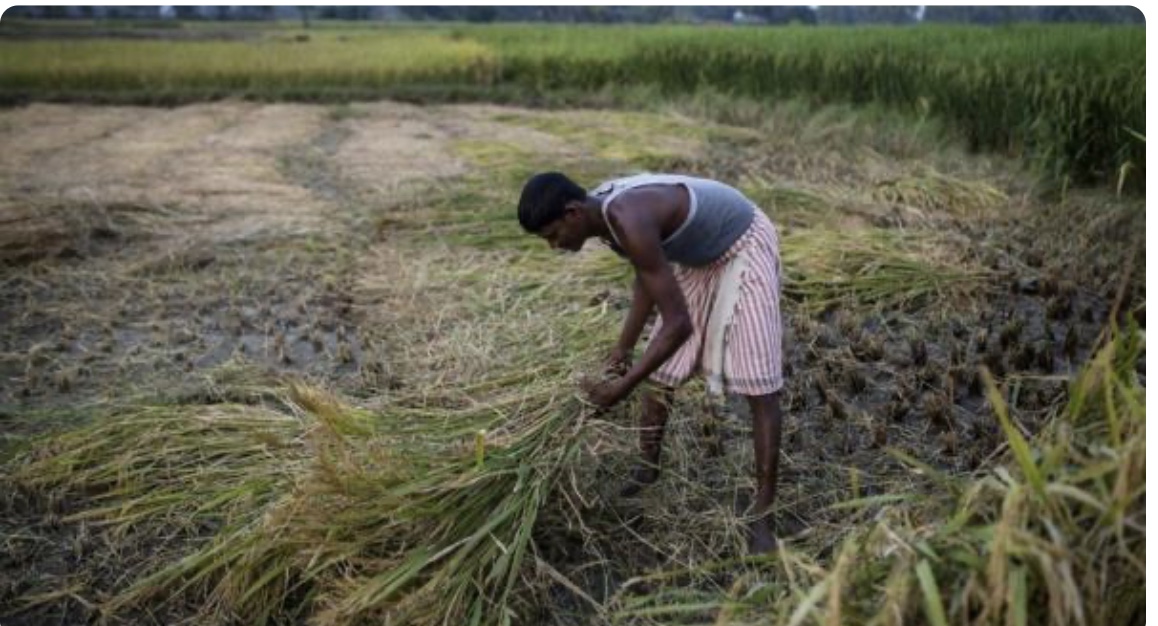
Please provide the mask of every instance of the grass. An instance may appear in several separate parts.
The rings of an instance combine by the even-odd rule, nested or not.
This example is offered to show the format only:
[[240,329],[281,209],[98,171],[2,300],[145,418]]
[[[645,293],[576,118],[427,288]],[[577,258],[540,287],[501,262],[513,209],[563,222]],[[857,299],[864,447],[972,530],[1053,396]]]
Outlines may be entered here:
[[180,102],[235,96],[267,100],[341,101],[382,97],[494,99],[528,103],[550,101],[563,92],[582,101],[602,92],[607,103],[623,104],[634,86],[651,86],[669,98],[710,89],[769,102],[802,97],[816,104],[875,104],[923,118],[933,117],[959,130],[975,148],[1026,158],[1055,179],[1144,189],[1144,83],[1136,69],[1143,60],[1144,32],[1138,28],[1079,26],[1017,26],[989,29],[954,26],[840,28],[790,27],[744,29],[680,26],[461,25],[446,27],[333,28],[289,35],[284,28],[261,29],[242,41],[111,41],[41,40],[0,43],[0,84],[10,101],[44,98],[70,100]]

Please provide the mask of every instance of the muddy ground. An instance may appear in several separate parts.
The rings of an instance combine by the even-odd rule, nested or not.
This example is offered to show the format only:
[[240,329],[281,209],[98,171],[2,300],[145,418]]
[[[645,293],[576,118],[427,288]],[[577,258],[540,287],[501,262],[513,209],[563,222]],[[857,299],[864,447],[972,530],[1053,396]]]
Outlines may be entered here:
[[[815,230],[845,232],[862,227],[937,234],[937,255],[983,276],[970,289],[903,306],[837,306],[815,311],[789,293],[785,446],[778,513],[781,532],[823,553],[847,515],[824,508],[837,500],[894,490],[906,469],[885,450],[891,447],[948,472],[980,468],[1004,442],[985,406],[977,365],[984,364],[1007,385],[1026,431],[1066,399],[1066,377],[1085,359],[1115,309],[1120,320],[1143,316],[1144,202],[1099,191],[1045,192],[1017,165],[890,129],[869,129],[855,120],[779,112],[758,128],[723,126],[678,113],[550,112],[477,105],[425,107],[386,103],[322,106],[220,102],[169,109],[38,105],[0,111],[0,445],[5,459],[40,442],[36,437],[138,402],[262,402],[269,386],[287,375],[305,377],[372,405],[396,392],[468,381],[502,358],[501,349],[454,319],[470,283],[454,281],[461,264],[499,263],[532,241],[519,234],[513,213],[521,180],[534,171],[562,168],[592,187],[602,178],[647,169],[671,169],[720,178],[745,187],[768,211],[786,239]],[[8,494],[0,526],[7,543],[0,565],[0,616],[19,608],[28,595],[84,584],[1,623],[84,623],[95,592],[115,587],[114,573],[132,566],[101,553],[99,533],[57,522],[57,517]],[[670,464],[690,480],[736,490],[734,508],[744,509],[751,463],[744,407],[735,401],[722,410],[720,435],[728,452],[716,461],[674,456]],[[693,385],[676,415],[676,430],[697,431],[705,413]],[[622,283],[572,296],[625,310],[628,295]],[[462,361],[446,368],[445,355],[453,352]]]

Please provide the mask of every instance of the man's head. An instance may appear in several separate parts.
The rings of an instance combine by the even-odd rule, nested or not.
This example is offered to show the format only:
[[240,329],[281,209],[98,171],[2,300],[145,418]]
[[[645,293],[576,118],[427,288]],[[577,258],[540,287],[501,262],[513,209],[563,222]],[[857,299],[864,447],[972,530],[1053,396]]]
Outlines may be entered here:
[[587,198],[586,190],[559,172],[547,172],[534,175],[524,184],[518,207],[518,218],[524,229],[547,240],[552,248],[578,251],[592,234],[588,226],[584,208]]

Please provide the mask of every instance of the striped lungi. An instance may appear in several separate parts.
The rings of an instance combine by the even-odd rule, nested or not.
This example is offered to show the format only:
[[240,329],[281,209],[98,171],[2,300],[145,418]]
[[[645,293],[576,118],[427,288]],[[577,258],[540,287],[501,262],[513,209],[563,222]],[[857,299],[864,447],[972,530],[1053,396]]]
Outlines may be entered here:
[[[672,264],[673,271],[685,298],[693,325],[693,334],[651,377],[652,382],[671,387],[678,386],[697,373],[704,375],[710,392],[718,394],[724,392],[745,395],[766,395],[780,390],[783,385],[782,362],[782,322],[780,312],[780,274],[779,241],[775,227],[763,212],[757,209],[751,226],[721,257],[707,266],[693,267]],[[657,336],[662,326],[662,316],[651,333],[652,340]]]

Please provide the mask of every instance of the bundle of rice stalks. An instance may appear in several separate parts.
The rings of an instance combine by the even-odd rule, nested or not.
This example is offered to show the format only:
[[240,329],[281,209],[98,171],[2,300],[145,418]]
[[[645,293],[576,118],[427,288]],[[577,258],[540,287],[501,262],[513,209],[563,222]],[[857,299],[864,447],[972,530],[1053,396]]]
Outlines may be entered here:
[[[69,434],[48,450],[15,460],[10,480],[26,491],[89,495],[92,499],[67,519],[126,526],[139,523],[207,530],[182,559],[158,562],[102,605],[107,614],[183,600],[201,604],[204,619],[265,623],[303,616],[318,624],[356,623],[365,618],[415,624],[453,623],[500,624],[524,621],[534,612],[533,600],[544,579],[536,565],[534,535],[537,523],[559,492],[578,488],[574,473],[604,429],[560,381],[549,375],[487,382],[424,402],[403,402],[379,414],[356,410],[309,386],[291,385],[285,411],[233,406],[145,410]],[[575,510],[550,513],[557,518],[575,515]]]
[[743,186],[743,190],[757,205],[761,206],[780,227],[807,227],[826,222],[838,214],[835,210],[835,201],[817,191],[784,185],[775,184],[764,177],[752,176],[749,182]]
[[1142,623],[1145,606],[1145,426],[1144,389],[1134,370],[1145,345],[1134,327],[1113,335],[1071,383],[1070,400],[1035,438],[1027,439],[991,378],[986,377],[992,410],[1007,438],[1007,451],[982,474],[950,476],[909,460],[926,478],[916,499],[902,494],[882,494],[840,504],[842,508],[879,507],[874,528],[857,532],[850,528],[837,555],[825,565],[785,547],[773,563],[749,562],[724,592],[711,593],[685,584],[700,570],[662,572],[650,576],[648,593],[623,593],[610,612],[625,623],[654,623],[652,618],[691,624],[899,624],[1047,625]]
[[874,200],[941,212],[957,217],[985,217],[1008,201],[1008,197],[1002,191],[982,181],[966,181],[929,169],[917,174],[878,183],[872,194]]
[[794,231],[783,236],[781,242],[782,265],[785,273],[785,294],[809,311],[821,311],[840,304],[860,306],[903,307],[916,308],[933,301],[950,305],[983,285],[989,274],[983,268],[970,268],[942,242],[930,235],[883,229],[832,230],[811,229]]
[[64,522],[88,520],[123,531],[140,522],[174,524],[187,529],[248,521],[292,481],[295,465],[305,457],[297,438],[303,424],[291,415],[240,406],[222,405],[195,408],[145,407],[48,439],[47,445],[12,461],[5,479],[27,495],[44,494],[55,496],[90,494],[85,509],[66,514]]

